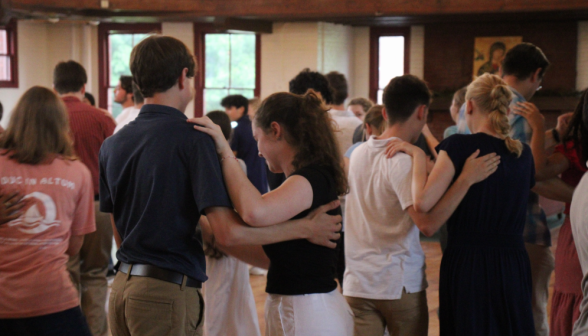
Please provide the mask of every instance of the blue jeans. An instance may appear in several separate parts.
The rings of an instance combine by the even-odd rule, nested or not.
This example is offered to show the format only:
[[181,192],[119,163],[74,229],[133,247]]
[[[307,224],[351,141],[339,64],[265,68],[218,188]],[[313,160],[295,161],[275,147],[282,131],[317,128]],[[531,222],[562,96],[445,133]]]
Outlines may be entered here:
[[60,336],[64,335],[73,336],[92,336],[89,330],[88,326],[79,306],[60,312],[41,316],[25,318],[11,319],[0,319],[0,334],[7,336]]

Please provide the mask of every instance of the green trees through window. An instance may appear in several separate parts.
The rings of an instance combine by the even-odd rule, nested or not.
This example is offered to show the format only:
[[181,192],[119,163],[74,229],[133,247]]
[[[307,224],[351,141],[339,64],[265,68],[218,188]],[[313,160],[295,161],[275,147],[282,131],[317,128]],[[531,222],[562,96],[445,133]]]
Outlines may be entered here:
[[248,98],[253,98],[256,85],[256,36],[253,34],[205,34],[205,73],[204,98],[204,112],[207,113],[214,110],[224,110],[220,104],[221,99],[230,94],[241,94]]
[[108,91],[108,110],[112,113],[114,117],[118,116],[122,110],[122,106],[118,103],[114,103],[114,89],[117,85],[121,75],[131,75],[129,63],[132,48],[142,40],[151,34],[119,34],[113,33],[108,36],[109,50],[110,79]]

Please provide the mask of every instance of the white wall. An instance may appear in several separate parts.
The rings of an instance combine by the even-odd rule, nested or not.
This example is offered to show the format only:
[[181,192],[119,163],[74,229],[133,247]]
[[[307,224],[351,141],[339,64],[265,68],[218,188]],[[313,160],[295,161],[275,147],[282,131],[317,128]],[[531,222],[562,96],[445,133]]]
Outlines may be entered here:
[[4,115],[1,122],[2,127],[7,127],[11,112],[21,95],[32,86],[38,85],[52,88],[52,74],[54,66],[59,62],[72,59],[81,63],[87,69],[88,77],[87,90],[98,97],[98,53],[97,28],[83,23],[65,23],[53,24],[45,22],[27,21],[18,21],[17,34],[19,88],[0,88],[0,100],[4,107]]
[[[176,38],[183,42],[188,48],[193,55],[194,51],[194,29],[193,23],[189,22],[184,23],[162,23],[162,34]],[[185,114],[190,118],[194,116],[194,101],[190,102],[185,111]]]
[[353,80],[350,84],[353,94],[349,97],[362,97],[369,98],[369,73],[370,51],[370,31],[369,27],[353,27],[353,38],[354,42],[353,53],[354,54],[353,61]]
[[577,60],[577,74],[576,89],[580,91],[588,88],[588,21],[578,22],[578,37]]
[[263,34],[261,38],[261,98],[264,98],[275,92],[284,91],[288,91],[288,82],[304,68],[309,68],[312,70],[317,70],[318,50],[318,27],[317,23],[273,23],[273,34]]
[[353,86],[350,84],[354,82],[354,47],[353,30],[351,26],[320,22],[318,24],[318,43],[317,70],[322,73],[327,73],[333,71],[337,71],[345,75],[349,84],[349,96],[352,97],[353,93]]

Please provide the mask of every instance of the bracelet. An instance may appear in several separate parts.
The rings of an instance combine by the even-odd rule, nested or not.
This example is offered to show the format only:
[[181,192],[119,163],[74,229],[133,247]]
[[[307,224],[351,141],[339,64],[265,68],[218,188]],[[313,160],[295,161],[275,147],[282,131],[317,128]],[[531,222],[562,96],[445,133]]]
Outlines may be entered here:
[[559,131],[558,133],[557,129],[553,128],[552,131],[552,135],[554,139],[557,143],[560,143],[561,141]]
[[237,160],[237,159],[234,155],[230,155],[228,156],[222,157],[220,161],[221,163],[226,159],[232,159],[230,158]]

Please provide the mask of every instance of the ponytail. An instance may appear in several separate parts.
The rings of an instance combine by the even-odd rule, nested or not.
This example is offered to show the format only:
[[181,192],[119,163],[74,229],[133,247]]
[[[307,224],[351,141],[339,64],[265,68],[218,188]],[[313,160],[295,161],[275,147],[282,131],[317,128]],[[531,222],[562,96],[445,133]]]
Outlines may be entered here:
[[488,117],[493,130],[504,138],[508,150],[520,157],[522,153],[523,147],[520,141],[512,139],[509,135],[511,128],[507,115],[509,106],[512,99],[512,92],[501,78],[495,75],[485,74],[473,81],[468,87],[466,95],[466,100],[471,100],[475,101],[480,110],[489,112]]

